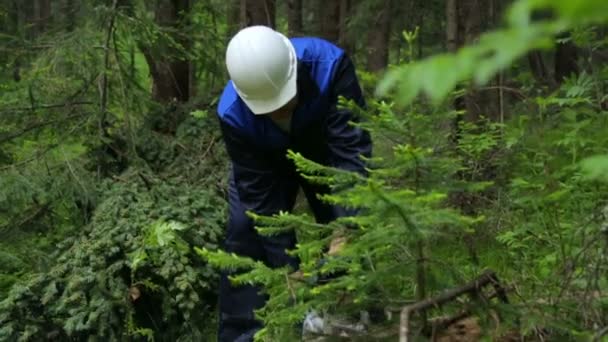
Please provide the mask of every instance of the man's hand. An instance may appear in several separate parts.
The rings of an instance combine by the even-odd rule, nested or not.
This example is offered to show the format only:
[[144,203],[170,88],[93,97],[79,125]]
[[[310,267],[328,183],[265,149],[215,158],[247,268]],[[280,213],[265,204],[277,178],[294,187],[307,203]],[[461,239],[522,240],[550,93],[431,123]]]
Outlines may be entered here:
[[343,248],[346,242],[346,238],[343,236],[336,236],[338,237],[334,237],[330,243],[329,250],[327,254],[330,256],[334,256],[338,254]]

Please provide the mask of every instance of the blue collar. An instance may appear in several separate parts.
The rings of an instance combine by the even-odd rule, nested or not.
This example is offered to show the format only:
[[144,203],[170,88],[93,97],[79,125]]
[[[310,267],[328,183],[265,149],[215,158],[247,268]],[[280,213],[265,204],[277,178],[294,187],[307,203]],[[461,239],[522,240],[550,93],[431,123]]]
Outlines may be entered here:
[[311,76],[311,70],[302,62],[298,61],[297,80],[298,103],[292,115],[290,126],[290,132],[288,133],[283,130],[268,116],[264,116],[264,123],[266,133],[271,136],[270,138],[276,141],[280,141],[286,146],[289,142],[290,135],[297,135],[297,128],[302,126],[302,125],[306,120],[306,116],[311,114],[308,109],[313,101],[320,96],[320,90],[318,86]]

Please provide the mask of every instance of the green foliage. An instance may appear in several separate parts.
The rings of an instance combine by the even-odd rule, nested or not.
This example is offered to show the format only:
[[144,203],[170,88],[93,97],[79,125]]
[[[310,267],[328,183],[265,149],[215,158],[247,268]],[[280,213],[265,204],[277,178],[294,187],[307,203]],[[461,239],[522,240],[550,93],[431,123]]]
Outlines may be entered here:
[[[111,2],[88,1],[74,2],[75,8],[52,7],[52,18],[43,29],[38,29],[37,24],[27,23],[35,8],[20,2],[0,1],[0,19],[3,29],[0,39],[2,54],[0,68],[0,232],[3,237],[0,246],[3,254],[11,257],[0,260],[0,298],[5,298],[11,285],[20,278],[50,268],[56,261],[48,256],[66,236],[77,235],[89,221],[95,208],[101,201],[103,178],[117,176],[129,165],[147,165],[156,171],[166,166],[165,162],[181,163],[190,176],[202,163],[202,158],[191,158],[187,164],[183,158],[184,141],[155,135],[160,122],[184,109],[167,109],[151,101],[152,84],[149,65],[142,51],[156,47],[170,51],[170,56],[179,59],[186,57],[198,64],[219,60],[215,55],[205,55],[209,47],[202,40],[186,52],[181,39],[195,31],[200,39],[203,26],[211,22],[206,7],[197,7],[192,16],[204,16],[205,20],[193,20],[182,33],[175,32],[154,22],[153,8],[144,1],[120,2],[115,10],[111,8]],[[188,141],[188,148],[201,148],[200,143],[211,143],[202,148],[205,156],[210,157],[217,138]],[[200,134],[200,124],[182,126],[184,135]],[[225,163],[219,158],[212,158],[213,170],[222,170]],[[204,179],[215,183],[221,176],[209,171]],[[21,260],[17,272],[13,263],[4,260]],[[102,88],[102,76],[107,77],[107,89]],[[205,35],[205,40],[222,43]],[[208,82],[203,81],[202,88],[207,88]],[[217,77],[209,71],[207,77]]]
[[525,298],[543,298],[542,302],[522,308],[531,323],[525,329],[532,329],[535,324],[552,327],[560,331],[574,334],[581,333],[590,328],[589,322],[602,323],[606,308],[597,298],[584,293],[592,288],[601,292],[605,291],[607,285],[602,279],[606,247],[601,209],[607,201],[605,184],[592,181],[605,179],[605,158],[598,154],[603,153],[608,142],[605,111],[595,105],[596,101],[592,92],[581,90],[580,84],[592,89],[598,85],[583,73],[577,78],[565,83],[559,91],[536,101],[539,105],[539,113],[513,120],[506,128],[506,134],[520,136],[509,144],[509,162],[510,182],[505,189],[505,197],[498,201],[490,210],[502,209],[503,213],[496,220],[506,219],[506,226],[497,232],[496,239],[507,247],[508,263],[524,271],[511,275],[517,283],[530,284],[522,291]]
[[[216,280],[214,272],[192,258],[189,245],[193,243],[215,248],[224,214],[223,205],[202,187],[193,187],[189,184],[170,183],[160,184],[149,192],[135,174],[125,177],[130,185],[117,185],[107,195],[109,199],[101,204],[85,236],[66,243],[57,265],[28,285],[30,291],[25,302],[20,287],[14,288],[3,303],[1,339],[9,339],[35,327],[42,334],[45,328],[27,322],[18,310],[23,310],[34,304],[43,308],[31,318],[60,329],[70,336],[94,335],[118,340],[122,334],[136,332],[124,330],[126,315],[134,309],[142,325],[141,317],[151,316],[153,321],[143,320],[148,329],[153,329],[155,336],[199,336],[208,317],[204,307],[213,307],[215,301],[212,289]],[[128,301],[129,288],[136,286],[149,297],[134,298],[134,307]],[[163,220],[179,220],[149,225],[150,219],[156,217]],[[183,222],[178,235],[177,222]],[[128,256],[146,255],[132,260]],[[177,197],[182,199],[177,203],[172,201]],[[138,301],[147,306],[140,307]]]
[[581,162],[581,167],[585,177],[592,180],[600,180],[604,182],[608,182],[608,155],[601,155],[587,158]]
[[[200,339],[213,327],[206,322],[213,321],[211,313],[216,301],[215,286],[217,279],[216,272],[201,262],[193,252],[191,246],[203,246],[212,250],[217,248],[225,217],[225,202],[209,187],[222,177],[208,170],[223,168],[224,163],[215,164],[211,155],[219,156],[217,148],[209,151],[208,159],[201,160],[199,153],[203,148],[211,148],[217,137],[210,120],[204,122],[190,118],[179,128],[175,142],[160,144],[164,137],[141,130],[141,153],[148,158],[166,158],[142,160],[145,164],[131,168],[113,180],[103,181],[100,192],[100,202],[91,221],[79,232],[61,242],[57,251],[50,256],[49,268],[13,286],[8,295],[0,304],[0,340],[13,340],[19,336],[23,341],[44,339],[49,332],[72,338],[87,338],[91,336],[112,340],[123,339],[128,335],[159,339]],[[154,155],[146,153],[146,148],[156,148]],[[180,151],[175,151],[175,146],[182,146]],[[153,171],[146,164],[157,167]],[[5,259],[17,264],[18,260]]]
[[[272,340],[288,333],[294,324],[300,323],[308,310],[333,311],[343,315],[371,307],[383,307],[396,300],[414,297],[419,285],[416,272],[421,256],[429,261],[423,268],[428,269],[426,291],[434,292],[467,278],[476,268],[463,269],[456,266],[468,255],[465,248],[452,246],[447,260],[444,249],[453,239],[460,240],[471,234],[484,218],[464,216],[448,206],[448,192],[457,190],[466,192],[484,188],[482,184],[464,184],[454,180],[453,175],[464,167],[454,155],[438,153],[449,144],[449,136],[417,137],[420,142],[410,141],[415,132],[437,130],[445,120],[442,114],[412,115],[404,119],[384,102],[373,100],[369,103],[373,113],[365,125],[369,128],[376,127],[375,132],[382,132],[383,125],[405,121],[403,129],[392,127],[404,141],[393,146],[391,155],[369,161],[373,166],[368,177],[320,165],[291,152],[289,156],[306,179],[330,186],[334,192],[321,198],[327,203],[360,210],[359,216],[342,218],[326,225],[316,223],[310,215],[293,215],[284,213],[270,218],[254,215],[260,234],[271,235],[291,228],[297,232],[300,242],[292,253],[300,258],[304,280],[291,278],[290,274],[294,271],[287,268],[272,270],[263,264],[221,252],[202,251],[201,255],[212,264],[222,268],[246,270],[232,279],[236,284],[261,284],[270,296],[268,304],[256,313],[265,323],[265,327],[257,334],[258,339]],[[338,257],[327,258],[323,250],[336,235],[345,236],[348,242]],[[320,285],[315,280],[341,271],[347,274]],[[479,141],[471,138],[463,140],[461,148],[472,151]],[[382,135],[377,135],[375,142],[382,142]],[[354,103],[344,103],[355,110]]]
[[[438,50],[442,18],[443,1],[412,2],[412,11],[400,4],[393,16],[426,19],[406,20],[397,28],[409,49],[391,52],[400,64],[393,67],[377,89],[378,76],[359,71],[365,94],[382,94],[382,99],[370,99],[368,113],[343,102],[368,120],[359,125],[373,132],[376,156],[369,161],[369,178],[313,163],[292,152],[289,156],[308,180],[330,186],[333,192],[322,199],[330,203],[359,209],[360,215],[318,225],[310,215],[281,213],[271,218],[252,214],[262,235],[271,235],[295,229],[300,241],[293,253],[301,259],[302,278],[288,268],[272,269],[262,263],[216,251],[226,213],[222,197],[227,165],[209,101],[225,78],[223,54],[229,30],[220,1],[196,2],[177,30],[154,22],[154,3],[135,0],[110,9],[111,2],[82,1],[73,21],[68,10],[56,17],[45,32],[10,15],[15,1],[0,1],[1,49],[0,72],[0,340],[211,340],[208,330],[215,330],[216,271],[198,256],[214,266],[241,271],[231,278],[236,284],[261,284],[271,299],[257,314],[266,324],[258,339],[293,340],[293,325],[299,323],[311,308],[345,317],[362,309],[400,306],[464,282],[489,266],[514,288],[511,307],[499,309],[509,328],[511,315],[519,316],[523,334],[544,330],[557,340],[589,339],[607,323],[606,270],[608,121],[606,113],[608,68],[590,56],[608,47],[604,32],[593,25],[606,25],[608,4],[605,0],[520,0],[509,10],[506,27],[483,35],[475,45],[416,62],[413,43],[426,42],[416,50]],[[466,83],[484,84],[502,70],[515,81],[529,82],[515,63],[531,49],[551,47],[557,42],[574,41],[582,50],[581,73],[564,80],[562,87],[549,94],[521,83],[522,99],[508,108],[504,123],[485,119],[470,123],[464,113],[445,108],[446,99],[463,96]],[[206,91],[199,104],[161,106],[151,102],[150,63],[159,56],[193,63],[198,88]],[[368,31],[369,13],[377,13],[379,1],[360,2],[347,24],[352,38]],[[326,247],[335,236],[345,236],[347,243],[338,256],[326,256]],[[540,21],[530,20],[535,10],[549,10],[554,16]],[[365,40],[356,39],[353,58],[366,51]],[[161,129],[182,121],[173,135]],[[330,282],[317,281],[332,274],[341,274]],[[553,38],[563,31],[570,31],[570,37]],[[318,19],[305,16],[305,24]]]
[[[445,99],[458,84],[472,79],[476,84],[484,84],[499,71],[507,68],[518,58],[533,49],[550,47],[553,42],[553,36],[563,31],[582,25],[597,23],[605,23],[608,6],[605,1],[595,0],[579,1],[575,2],[564,0],[557,1],[541,0],[535,1],[517,1],[512,7],[507,18],[509,27],[483,34],[475,45],[464,47],[454,54],[440,54],[417,63],[401,65],[389,71],[378,87],[378,93],[382,95],[394,89],[398,90],[396,97],[401,104],[409,104],[420,94],[424,94],[436,103]],[[558,19],[538,22],[530,20],[534,9],[552,9],[558,13]]]
[[[252,214],[260,234],[272,235],[287,230],[296,230],[300,241],[291,253],[301,258],[301,278],[290,268],[271,269],[262,263],[221,252],[199,250],[199,254],[215,266],[240,271],[230,279],[237,284],[259,284],[270,297],[266,305],[255,313],[265,324],[255,339],[272,341],[286,337],[311,309],[347,317],[364,309],[388,307],[429,296],[470,279],[485,268],[491,268],[516,289],[511,306],[500,308],[503,328],[519,328],[521,335],[532,335],[541,327],[558,339],[590,338],[595,328],[605,326],[606,260],[606,148],[608,144],[607,117],[602,105],[605,100],[605,71],[583,72],[566,80],[561,88],[549,94],[536,93],[514,109],[517,114],[498,124],[486,118],[471,123],[460,113],[441,107],[429,108],[419,95],[423,94],[435,104],[441,104],[460,85],[470,80],[482,84],[532,49],[551,45],[557,32],[607,21],[605,1],[521,1],[516,2],[509,13],[507,28],[486,34],[476,43],[457,52],[399,66],[390,71],[378,89],[383,99],[370,99],[367,114],[346,102],[342,103],[367,119],[361,126],[373,133],[377,157],[370,159],[368,177],[319,165],[295,153],[288,154],[306,179],[330,186],[332,193],[321,198],[329,203],[359,210],[359,215],[318,225],[309,215],[279,214],[268,218]],[[533,9],[552,8],[557,15],[548,21],[531,22]],[[335,236],[345,237],[347,242],[338,255],[328,256],[325,250]],[[374,82],[374,76],[361,72],[363,86],[368,92]],[[606,44],[590,38],[587,42],[597,48]],[[338,276],[325,283],[317,281],[333,274]],[[458,122],[456,134],[450,127]]]

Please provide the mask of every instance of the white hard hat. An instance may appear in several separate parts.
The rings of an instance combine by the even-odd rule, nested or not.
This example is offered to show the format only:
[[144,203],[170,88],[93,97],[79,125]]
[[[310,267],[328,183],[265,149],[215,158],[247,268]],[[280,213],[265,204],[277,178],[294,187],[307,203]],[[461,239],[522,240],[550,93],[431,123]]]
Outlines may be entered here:
[[229,42],[226,53],[226,65],[235,89],[241,98],[254,114],[265,114],[280,108],[295,97],[297,89],[296,85],[297,69],[297,63],[295,49],[289,40],[282,34],[266,26],[251,26],[241,30]]

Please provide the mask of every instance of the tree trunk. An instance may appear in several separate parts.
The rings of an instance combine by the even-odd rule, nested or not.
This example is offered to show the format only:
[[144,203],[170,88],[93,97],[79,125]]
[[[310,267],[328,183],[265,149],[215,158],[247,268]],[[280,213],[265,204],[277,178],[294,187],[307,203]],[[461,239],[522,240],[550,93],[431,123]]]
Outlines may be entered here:
[[460,45],[459,38],[458,21],[459,23],[457,0],[446,0],[446,32],[447,50],[450,52],[455,52]]
[[[465,45],[476,43],[482,31],[484,21],[490,20],[493,15],[489,15],[491,11],[482,5],[488,6],[488,1],[478,0],[447,0],[446,5],[447,24],[446,31],[447,49],[452,52]],[[458,110],[465,110],[464,116],[457,118],[454,123],[453,138],[456,145],[459,141],[461,136],[460,123],[465,122],[480,123],[483,115],[493,121],[499,121],[499,91],[492,89],[484,89],[471,86],[463,97],[456,98],[453,106]],[[483,196],[490,197],[491,193],[475,194],[465,191],[450,193],[450,202],[465,214],[474,216],[484,204]],[[491,180],[495,178],[495,165],[488,161],[475,169],[461,171],[456,175],[460,180],[473,181]],[[474,265],[479,263],[476,249],[474,236],[468,236],[465,240],[471,261]],[[462,156],[466,161],[470,157]]]
[[348,20],[351,16],[353,4],[352,0],[341,0],[339,7],[339,38],[338,42],[340,46],[345,50],[348,55],[354,56],[354,43],[348,28]]
[[275,29],[275,0],[240,0],[240,13],[241,27],[245,27],[257,25],[264,25]]
[[288,34],[290,37],[299,36],[303,36],[302,8],[303,8],[302,4],[302,0],[288,0],[287,4],[288,10]]
[[[187,59],[170,56],[172,51],[168,51],[166,47],[162,48],[158,46],[142,47],[146,59],[148,63],[153,80],[153,86],[152,95],[154,100],[163,103],[167,103],[173,101],[184,102],[188,101],[190,94],[190,63]],[[189,14],[191,7],[190,0],[162,0],[158,3],[155,13],[155,21],[161,26],[173,28],[180,32],[182,28],[178,25],[183,18]],[[176,37],[176,41],[188,51],[191,43],[188,39]]]
[[240,0],[226,0],[227,12],[227,26],[228,24],[227,36],[228,40],[235,34],[236,34],[241,27],[240,16]]
[[531,72],[536,81],[540,84],[552,84],[553,80],[550,76],[542,55],[541,50],[533,50],[527,53],[527,57]]
[[37,14],[37,28],[38,34],[42,34],[47,30],[49,25],[51,22],[51,5],[50,0],[36,0],[37,6]]
[[[488,12],[483,9],[482,3],[487,5],[487,2],[479,0],[467,0],[459,3],[458,13],[459,19],[458,31],[459,29],[458,45],[459,47],[464,45],[476,43],[482,32],[482,15]],[[494,121],[498,122],[498,92],[495,90],[482,90],[472,87],[465,96],[466,120],[473,122],[477,122],[483,116],[490,118]]]
[[481,0],[467,0],[461,2],[460,13],[459,12],[460,18],[459,23],[464,29],[464,44],[473,44],[477,40],[481,33],[482,29],[482,21],[481,15],[482,11],[481,4]]
[[[140,45],[142,51],[148,64],[153,81],[152,92],[153,100],[165,104],[176,102],[187,102],[192,94],[192,64],[183,56],[175,55],[175,48],[167,45],[165,41],[160,41],[155,45],[150,46]],[[156,5],[155,12],[155,20],[158,25],[169,28],[179,33],[172,38],[187,52],[191,47],[190,35],[182,33],[187,30],[188,19],[191,9],[191,0],[159,0]],[[173,134],[183,119],[182,112],[172,111],[162,115],[166,116],[155,125],[155,129],[166,134]]]
[[340,11],[340,0],[317,0],[316,6],[317,4],[316,12],[318,16],[318,36],[335,44],[339,44],[340,32],[339,28],[340,18],[339,19]]
[[370,24],[370,29],[368,32],[368,45],[367,64],[368,70],[374,72],[382,70],[388,65],[388,52],[390,28],[390,22],[391,0],[384,0],[378,5],[380,6],[372,12],[377,13]]
[[75,28],[76,16],[77,9],[76,0],[68,0],[66,1],[65,10],[66,29],[68,32],[72,32]]
[[[564,79],[572,75],[577,75],[579,71],[577,63],[578,55],[578,49],[574,43],[570,40],[563,43],[558,43],[555,52],[555,81],[560,85],[564,80]],[[567,38],[569,34],[565,34],[558,38]]]
[[417,39],[416,41],[417,45],[417,58],[418,60],[422,59],[423,53],[423,37],[422,33],[425,32],[426,28],[424,27],[425,19],[426,21],[425,15],[425,11],[420,10],[422,11],[416,16],[418,17],[417,24],[418,30],[419,28]]
[[[24,31],[26,40],[32,40],[37,37],[36,32],[36,17],[35,8],[36,8],[35,4],[35,0],[24,0],[19,6],[24,20],[20,21],[25,23],[25,29]],[[15,0],[16,2],[20,2],[19,0]]]

